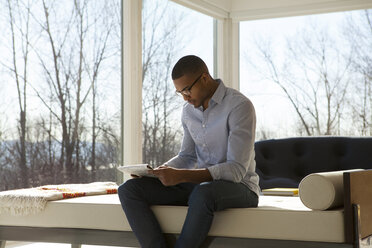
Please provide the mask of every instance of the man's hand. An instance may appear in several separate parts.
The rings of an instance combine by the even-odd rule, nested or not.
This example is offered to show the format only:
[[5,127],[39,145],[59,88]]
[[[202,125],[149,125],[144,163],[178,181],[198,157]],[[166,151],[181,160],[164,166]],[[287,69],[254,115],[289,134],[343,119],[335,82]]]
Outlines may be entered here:
[[183,178],[182,175],[182,171],[171,167],[165,166],[167,165],[163,165],[151,170],[149,170],[148,173],[156,176],[161,181],[163,185],[168,186],[172,186],[181,183]]
[[167,165],[163,165],[151,170],[149,170],[148,173],[154,175],[159,178],[163,185],[167,186],[171,186],[176,185],[180,183],[188,182],[195,183],[199,183],[208,181],[212,181],[213,179],[211,175],[207,169],[178,169],[166,166]]

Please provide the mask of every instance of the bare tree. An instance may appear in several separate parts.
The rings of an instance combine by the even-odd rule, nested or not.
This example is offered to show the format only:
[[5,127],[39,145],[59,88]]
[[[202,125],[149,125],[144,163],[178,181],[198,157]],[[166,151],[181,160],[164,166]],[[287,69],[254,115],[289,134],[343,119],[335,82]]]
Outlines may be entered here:
[[[91,180],[94,181],[96,180],[97,165],[96,164],[96,153],[97,139],[99,135],[99,110],[97,105],[98,91],[99,93],[98,86],[99,74],[101,70],[101,66],[103,61],[108,57],[113,56],[117,51],[113,50],[110,55],[107,50],[108,48],[108,44],[111,34],[115,27],[116,20],[114,18],[110,19],[104,18],[95,18],[92,24],[91,24],[94,30],[103,30],[99,35],[95,35],[93,39],[93,54],[92,61],[85,61],[88,59],[86,57],[84,61],[85,67],[89,80],[91,83],[92,95],[91,93],[92,102],[91,107],[92,105],[92,138],[91,157],[89,163],[91,167]],[[119,6],[105,6],[104,9],[107,11]],[[113,12],[106,12],[107,16],[113,15],[115,11]],[[102,10],[99,11],[102,13]]]
[[360,134],[370,136],[372,135],[372,54],[372,10],[363,10],[360,15],[353,14],[349,14],[346,19],[346,23],[344,29],[344,36],[347,41],[349,41],[349,45],[352,49],[354,55],[352,59],[352,64],[354,71],[356,80],[354,80],[353,90],[352,94],[354,95],[353,100],[349,102],[353,110],[353,122],[359,126]]
[[[52,67],[50,68],[46,60],[39,56],[42,65],[47,76],[47,81],[51,86],[53,90],[51,94],[58,98],[60,115],[54,110],[52,106],[47,105],[45,100],[39,95],[43,102],[46,106],[60,122],[62,129],[61,166],[65,166],[65,171],[68,178],[73,180],[73,156],[77,139],[80,117],[80,111],[88,94],[89,89],[82,97],[81,78],[83,60],[82,56],[84,44],[85,27],[81,23],[82,20],[81,13],[75,0],[74,4],[74,8],[68,20],[67,25],[64,30],[60,40],[58,35],[55,36],[54,30],[51,26],[51,22],[50,18],[56,14],[53,10],[53,5],[49,6],[43,0],[44,21],[42,24],[43,31],[46,33],[52,56]],[[77,32],[77,40],[70,43],[66,42],[73,30]],[[78,54],[78,59],[74,58],[75,54]],[[76,30],[72,28],[75,23]],[[71,91],[75,88],[75,94]],[[86,6],[83,3],[83,8]],[[75,105],[73,102],[75,98]]]
[[144,4],[147,5],[144,9],[143,26],[143,83],[144,94],[143,99],[143,160],[148,163],[154,166],[163,163],[176,153],[178,149],[179,139],[180,132],[174,126],[175,121],[174,116],[175,111],[180,107],[181,102],[174,93],[174,89],[170,80],[170,72],[176,52],[181,49],[182,42],[177,38],[177,28],[181,27],[185,16],[181,13],[172,13],[169,9],[168,3],[145,1]]
[[287,38],[287,49],[283,60],[277,59],[270,43],[262,40],[256,43],[261,59],[266,68],[258,67],[259,61],[251,62],[264,78],[273,82],[278,85],[293,107],[298,118],[300,125],[298,131],[299,134],[308,136],[317,135],[334,135],[340,133],[339,127],[339,123],[343,118],[346,95],[350,81],[350,59],[341,55],[338,50],[333,41],[326,30],[321,30],[313,24],[310,29],[304,29],[301,33],[296,35],[296,38],[290,37]]
[[[58,100],[58,109],[45,100],[41,93],[36,92],[44,104],[60,123],[62,136],[60,164],[64,166],[67,178],[73,181],[76,173],[78,173],[80,166],[80,136],[84,129],[81,115],[83,110],[84,105],[87,101],[92,91],[93,93],[93,153],[95,153],[96,133],[95,115],[97,111],[95,104],[96,94],[96,84],[101,63],[105,59],[107,42],[109,38],[112,27],[112,22],[105,27],[100,28],[101,33],[97,33],[97,30],[93,31],[96,27],[97,19],[107,18],[108,16],[94,17],[89,21],[89,1],[74,1],[73,7],[70,16],[66,19],[65,26],[52,26],[60,24],[55,20],[51,21],[51,17],[56,15],[56,7],[52,4],[43,1],[44,20],[40,22],[48,41],[52,58],[52,67],[49,66],[49,57],[45,58],[39,53],[40,62],[47,76],[47,83],[51,86],[50,97]],[[95,39],[93,46],[93,61],[91,61],[87,50],[91,48],[92,44],[88,44],[88,32],[94,32],[96,41]]]
[[[114,78],[109,75],[120,63],[120,1],[99,1],[77,0],[66,2],[38,0],[34,1],[8,0],[0,5],[9,15],[8,26],[10,35],[8,39],[2,37],[12,54],[10,62],[3,58],[0,62],[10,71],[16,85],[18,96],[17,100],[20,111],[18,138],[9,127],[9,135],[15,142],[7,140],[1,143],[0,156],[0,177],[1,187],[7,189],[47,183],[64,183],[76,181],[89,181],[97,179],[111,180],[107,176],[114,178],[115,169],[110,164],[117,163],[117,150],[119,146],[119,135],[116,127],[120,116],[104,115],[104,110],[99,101],[107,102],[102,91],[108,88],[107,78]],[[42,105],[35,112],[35,98],[39,99]],[[31,102],[31,114],[28,114],[27,102]],[[29,33],[36,34],[37,38],[29,39]],[[28,64],[33,72],[29,80]],[[18,186],[18,181],[25,184]],[[31,10],[31,5],[36,6]],[[116,87],[120,87],[119,81]],[[100,172],[97,177],[98,168]]]
[[[19,1],[12,1],[8,0],[7,3],[8,10],[11,39],[12,65],[7,68],[12,72],[15,82],[18,96],[19,118],[18,122],[19,126],[19,143],[17,142],[16,148],[20,157],[18,159],[20,175],[21,187],[27,187],[29,184],[29,169],[27,165],[26,141],[27,129],[27,122],[26,118],[27,112],[27,94],[28,76],[30,41],[29,34],[30,36],[30,2],[23,6]],[[21,55],[21,65],[19,65],[18,52],[20,51]]]

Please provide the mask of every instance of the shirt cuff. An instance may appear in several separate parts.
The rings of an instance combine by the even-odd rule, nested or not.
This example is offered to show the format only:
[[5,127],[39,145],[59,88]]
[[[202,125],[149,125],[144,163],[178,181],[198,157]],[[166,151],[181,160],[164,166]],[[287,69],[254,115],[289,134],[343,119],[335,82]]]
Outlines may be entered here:
[[214,166],[207,167],[207,168],[209,171],[213,179],[213,180],[217,180],[221,179],[220,170],[219,166],[218,165],[214,165]]

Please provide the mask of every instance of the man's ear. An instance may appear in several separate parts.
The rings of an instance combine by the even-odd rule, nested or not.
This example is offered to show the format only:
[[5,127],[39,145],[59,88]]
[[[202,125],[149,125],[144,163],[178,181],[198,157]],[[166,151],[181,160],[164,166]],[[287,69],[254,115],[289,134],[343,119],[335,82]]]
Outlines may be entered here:
[[210,75],[208,74],[210,73],[204,72],[202,77],[202,81],[205,86],[209,80],[210,81],[212,79]]

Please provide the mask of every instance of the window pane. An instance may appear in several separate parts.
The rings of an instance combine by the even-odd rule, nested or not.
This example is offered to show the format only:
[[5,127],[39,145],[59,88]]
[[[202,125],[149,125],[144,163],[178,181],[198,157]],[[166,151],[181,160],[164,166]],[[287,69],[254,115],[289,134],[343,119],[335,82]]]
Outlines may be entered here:
[[160,165],[165,162],[178,153],[182,137],[182,130],[180,118],[181,110],[183,99],[175,94],[175,90],[171,78],[171,71],[173,66],[180,57],[191,54],[199,56],[206,62],[211,71],[211,75],[213,75],[213,18],[204,15],[178,5],[170,1],[152,0],[144,0],[143,5],[143,116],[143,161],[154,166]]
[[90,1],[47,1],[35,1],[1,1],[1,12],[0,27],[3,32],[0,39],[1,67],[0,118],[0,190],[63,183],[81,183],[95,181],[116,181],[116,171],[113,166],[117,161],[120,136],[120,51],[120,17],[120,0],[106,1],[95,0]]
[[370,22],[372,15],[372,10],[363,10],[345,12],[263,20],[241,22],[241,91],[251,98],[256,107],[258,123],[257,128],[258,139],[262,139],[295,136],[339,135],[371,136],[372,132],[372,114],[371,110],[372,102],[371,86],[372,36]]

